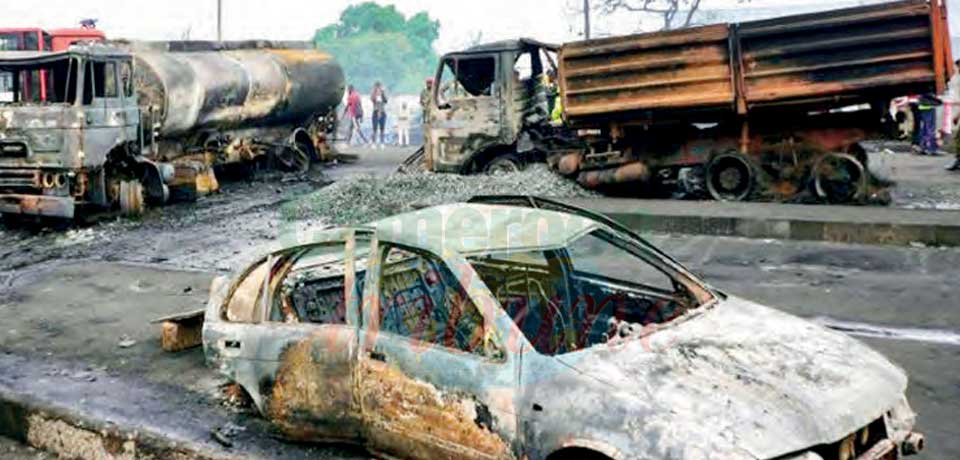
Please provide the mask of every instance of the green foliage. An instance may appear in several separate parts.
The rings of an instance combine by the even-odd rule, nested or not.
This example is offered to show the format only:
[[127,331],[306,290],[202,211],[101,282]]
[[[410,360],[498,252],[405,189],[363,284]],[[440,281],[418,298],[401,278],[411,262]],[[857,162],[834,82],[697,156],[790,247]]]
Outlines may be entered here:
[[363,93],[369,92],[375,81],[381,81],[394,93],[419,93],[425,77],[433,75],[438,59],[433,44],[439,36],[439,22],[431,19],[427,12],[417,13],[408,19],[392,5],[382,6],[372,1],[348,7],[342,12],[339,21],[317,30],[314,37],[315,46],[331,53],[343,67],[349,83],[354,85]]

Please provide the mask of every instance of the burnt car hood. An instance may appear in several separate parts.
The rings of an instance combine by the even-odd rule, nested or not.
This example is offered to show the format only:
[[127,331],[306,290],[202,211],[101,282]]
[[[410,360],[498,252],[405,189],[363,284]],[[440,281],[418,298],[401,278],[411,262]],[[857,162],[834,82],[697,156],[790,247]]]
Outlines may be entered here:
[[905,373],[881,355],[852,338],[770,308],[731,297],[714,306],[641,339],[618,345],[602,345],[585,351],[556,357],[560,362],[605,387],[607,394],[632,409],[623,412],[622,429],[636,442],[642,440],[644,450],[652,449],[673,458],[687,458],[691,449],[710,452],[746,452],[757,458],[772,458],[840,440],[881,417],[901,400],[908,384]]

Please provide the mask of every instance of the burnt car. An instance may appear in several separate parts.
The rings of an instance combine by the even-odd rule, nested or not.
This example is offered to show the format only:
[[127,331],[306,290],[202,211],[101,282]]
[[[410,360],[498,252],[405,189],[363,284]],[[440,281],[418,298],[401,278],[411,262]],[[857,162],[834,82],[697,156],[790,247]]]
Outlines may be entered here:
[[923,449],[923,436],[913,431],[915,416],[905,397],[907,375],[888,360],[853,338],[765,306],[722,293],[626,228],[589,212],[546,200],[503,197],[423,209],[359,227],[332,230],[301,237],[302,242],[265,256],[233,278],[215,281],[205,318],[204,345],[208,363],[247,392],[259,411],[288,438],[295,441],[356,443],[385,456],[413,459],[735,459],[820,460],[897,459]]

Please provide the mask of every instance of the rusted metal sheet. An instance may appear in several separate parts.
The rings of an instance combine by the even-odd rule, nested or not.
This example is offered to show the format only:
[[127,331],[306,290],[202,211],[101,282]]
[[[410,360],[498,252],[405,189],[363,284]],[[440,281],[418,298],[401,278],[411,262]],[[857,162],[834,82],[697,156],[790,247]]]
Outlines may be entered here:
[[725,24],[683,30],[572,43],[564,46],[561,51],[561,83],[568,117],[575,117],[636,110],[689,108],[727,105],[734,99],[734,88],[731,71],[728,41],[730,31]]
[[938,53],[943,42],[949,42],[946,26],[938,15],[940,8],[926,1],[907,1],[741,24],[738,34],[743,60],[744,94],[749,105],[783,103],[837,96],[864,102],[873,98],[886,99],[907,93],[933,92],[946,86],[945,70],[948,65]]
[[736,24],[724,24],[683,30],[579,42],[564,45],[561,52],[561,79],[567,115],[572,121],[615,114],[628,114],[639,111],[667,111],[685,113],[729,108],[741,114],[760,106],[786,106],[807,111],[811,104],[834,106],[888,99],[908,93],[942,92],[953,72],[945,5],[942,0],[910,0],[898,2]]

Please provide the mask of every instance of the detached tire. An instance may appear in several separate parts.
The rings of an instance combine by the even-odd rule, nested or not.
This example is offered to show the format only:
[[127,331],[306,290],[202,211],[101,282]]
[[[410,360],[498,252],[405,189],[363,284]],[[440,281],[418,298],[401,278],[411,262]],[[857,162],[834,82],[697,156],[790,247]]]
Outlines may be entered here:
[[485,173],[492,175],[506,174],[518,172],[523,169],[523,163],[517,155],[513,154],[504,154],[493,158],[484,168]]
[[120,183],[119,198],[119,203],[122,214],[129,217],[138,217],[143,215],[144,211],[144,193],[142,184],[138,181],[123,181]]
[[730,153],[717,156],[708,164],[706,174],[707,187],[710,194],[716,201],[746,201],[753,192],[756,185],[756,176],[754,168],[749,159],[738,153]]

